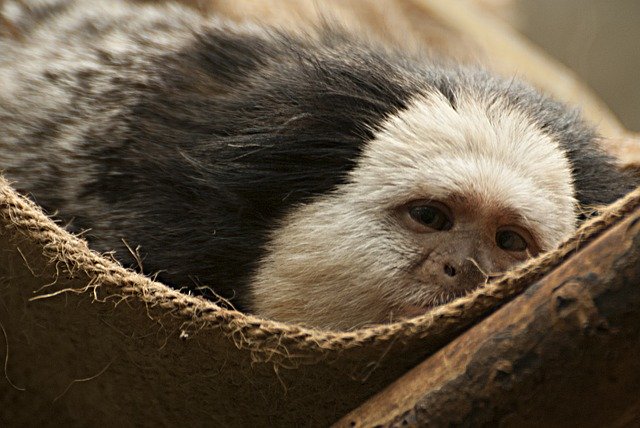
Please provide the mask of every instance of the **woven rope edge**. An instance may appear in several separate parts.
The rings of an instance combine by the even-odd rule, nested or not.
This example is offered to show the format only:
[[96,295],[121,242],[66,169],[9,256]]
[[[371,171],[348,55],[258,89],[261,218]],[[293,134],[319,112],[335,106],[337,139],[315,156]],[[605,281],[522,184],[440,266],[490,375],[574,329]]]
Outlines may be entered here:
[[574,235],[557,249],[533,259],[471,293],[416,318],[389,324],[379,325],[348,332],[323,331],[264,319],[219,307],[214,303],[198,297],[186,295],[126,268],[105,256],[89,249],[85,241],[63,229],[43,213],[39,206],[16,192],[5,178],[0,176],[0,217],[4,220],[6,228],[13,228],[43,249],[44,256],[59,264],[68,276],[76,277],[80,271],[90,277],[90,287],[107,288],[110,296],[137,297],[149,307],[156,306],[184,317],[186,321],[218,328],[238,346],[263,355],[261,359],[275,354],[287,356],[292,350],[318,352],[334,351],[379,342],[414,337],[424,338],[456,330],[474,321],[520,293],[551,270],[566,260],[580,248],[640,205],[640,188],[602,210],[601,214],[585,222]]

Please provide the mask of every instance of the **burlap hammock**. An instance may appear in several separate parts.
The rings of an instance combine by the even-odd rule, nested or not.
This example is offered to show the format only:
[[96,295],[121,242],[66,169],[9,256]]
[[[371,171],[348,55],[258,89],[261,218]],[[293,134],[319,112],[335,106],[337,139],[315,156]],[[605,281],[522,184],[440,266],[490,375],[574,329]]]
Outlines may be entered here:
[[[336,421],[422,361],[492,314],[499,314],[505,305],[594,242],[606,231],[640,219],[640,189],[601,211],[557,250],[544,254],[471,294],[414,319],[343,333],[316,330],[265,320],[221,308],[211,302],[176,291],[119,265],[108,256],[91,251],[82,239],[71,235],[47,217],[36,205],[14,192],[7,181],[0,177],[0,352],[4,378],[0,377],[0,426],[82,425],[117,426],[161,425],[212,426],[324,426]],[[439,8],[438,2],[418,1]],[[355,425],[355,420],[344,420],[340,423]]]
[[204,299],[188,296],[127,269],[88,248],[83,240],[71,235],[49,219],[36,205],[14,192],[4,178],[0,180],[0,324],[4,338],[4,380],[0,382],[0,417],[4,423],[28,426],[71,423],[83,425],[196,425],[217,424],[226,426],[325,425],[336,420],[426,357],[523,291],[626,216],[639,216],[640,188],[606,209],[602,214],[582,226],[575,236],[554,251],[543,255],[471,294],[415,319],[344,333],[314,330],[265,320],[224,309]]

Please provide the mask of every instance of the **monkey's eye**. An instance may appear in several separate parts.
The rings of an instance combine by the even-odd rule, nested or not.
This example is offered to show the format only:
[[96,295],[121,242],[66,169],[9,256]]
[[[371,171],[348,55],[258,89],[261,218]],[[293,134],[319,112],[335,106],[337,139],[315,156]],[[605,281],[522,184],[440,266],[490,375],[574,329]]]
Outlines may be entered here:
[[521,252],[525,251],[528,247],[527,240],[518,233],[512,230],[501,230],[496,233],[496,243],[498,247],[506,251],[517,252]]
[[435,206],[429,205],[425,205],[423,206],[415,206],[411,208],[409,212],[411,217],[416,221],[422,225],[438,231],[447,230],[452,227],[452,223],[448,215],[441,209]]

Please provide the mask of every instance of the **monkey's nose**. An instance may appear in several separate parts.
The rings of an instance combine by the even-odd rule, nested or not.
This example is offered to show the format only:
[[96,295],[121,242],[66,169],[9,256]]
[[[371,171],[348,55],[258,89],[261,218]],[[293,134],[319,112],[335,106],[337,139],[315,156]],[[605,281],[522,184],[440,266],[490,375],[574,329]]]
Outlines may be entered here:
[[476,288],[484,282],[485,278],[478,266],[468,261],[448,260],[443,260],[441,266],[441,277],[444,282],[454,290],[463,291],[468,291]]

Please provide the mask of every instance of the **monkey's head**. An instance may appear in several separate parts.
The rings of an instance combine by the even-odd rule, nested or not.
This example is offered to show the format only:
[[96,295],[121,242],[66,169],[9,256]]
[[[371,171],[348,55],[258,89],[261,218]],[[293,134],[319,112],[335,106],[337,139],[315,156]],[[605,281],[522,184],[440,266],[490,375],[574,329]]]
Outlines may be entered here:
[[510,105],[507,99],[459,93],[454,102],[435,90],[414,99],[407,108],[387,118],[366,144],[347,182],[330,193],[294,209],[274,234],[253,283],[252,306],[261,315],[285,321],[304,321],[315,326],[342,329],[419,314],[477,287],[489,278],[542,251],[551,249],[575,231],[577,204],[572,164],[560,142],[527,113]]
[[[202,182],[213,182],[215,191],[207,202],[212,219],[228,213],[216,226],[216,237],[205,252],[216,264],[197,262],[196,275],[223,284],[239,282],[230,295],[243,308],[262,317],[331,329],[348,329],[422,313],[480,286],[485,280],[542,251],[550,250],[574,232],[581,207],[611,202],[630,189],[609,158],[597,147],[597,137],[573,110],[551,100],[522,83],[501,79],[481,70],[437,63],[426,57],[409,58],[402,54],[352,42],[348,36],[322,33],[317,39],[286,39],[250,52],[256,57],[243,85],[227,84],[231,89],[222,99],[196,98],[211,111],[197,115],[196,126],[183,126],[184,134],[209,132],[216,136],[192,155],[199,160],[214,147],[212,161],[202,164]],[[206,69],[220,70],[216,54],[188,58],[207,58]],[[162,88],[173,88],[196,81],[177,76]],[[162,98],[164,107],[184,98],[180,93]],[[210,43],[203,47],[208,50],[230,44]],[[176,116],[193,120],[192,110]],[[238,79],[234,67],[225,79]],[[233,294],[247,283],[248,293]],[[197,272],[207,268],[218,276]]]

